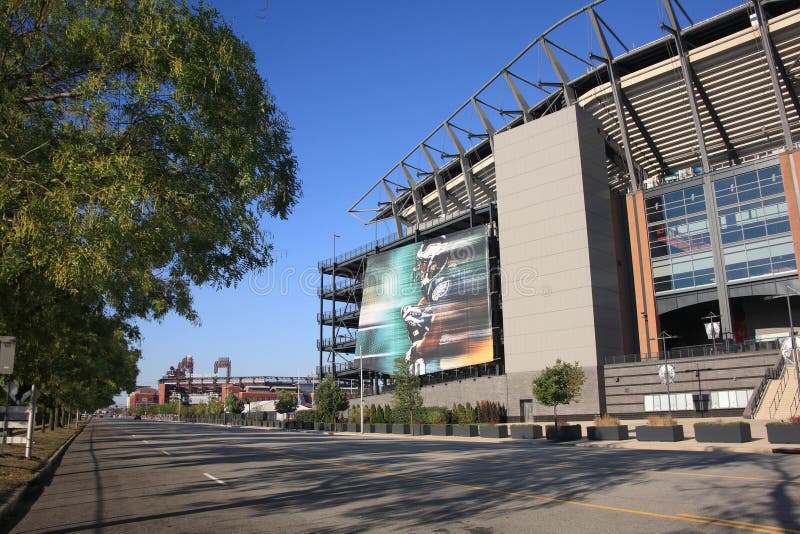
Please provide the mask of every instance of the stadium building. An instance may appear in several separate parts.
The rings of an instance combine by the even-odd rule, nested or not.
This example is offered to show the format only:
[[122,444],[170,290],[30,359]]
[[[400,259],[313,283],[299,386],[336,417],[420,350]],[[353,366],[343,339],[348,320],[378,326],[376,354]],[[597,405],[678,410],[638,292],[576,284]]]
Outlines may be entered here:
[[[753,1],[699,22],[675,0],[663,0],[663,37],[630,51],[602,14],[616,6],[613,0],[589,4],[550,27],[372,185],[349,211],[367,223],[391,222],[397,233],[320,263],[319,355],[321,372],[358,377],[360,362],[370,386],[379,392],[399,355],[421,377],[427,406],[491,400],[505,404],[510,421],[546,419],[553,411],[534,403],[531,379],[558,359],[580,363],[587,375],[580,402],[558,410],[575,419],[605,413],[628,416],[668,411],[693,415],[708,394],[711,413],[779,416],[798,407],[793,365],[784,365],[792,311],[800,322],[797,262],[800,233],[800,153],[795,141],[800,135],[800,10],[796,1]],[[561,39],[570,24],[591,28],[594,54]],[[772,379],[784,380],[784,399],[774,400]]]

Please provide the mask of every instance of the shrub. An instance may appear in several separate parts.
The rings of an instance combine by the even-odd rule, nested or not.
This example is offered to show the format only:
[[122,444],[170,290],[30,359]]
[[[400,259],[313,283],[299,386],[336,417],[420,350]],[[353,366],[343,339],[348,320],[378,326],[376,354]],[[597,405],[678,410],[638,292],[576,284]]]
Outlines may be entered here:
[[468,401],[465,406],[464,413],[464,419],[466,424],[475,424],[478,422],[477,415],[475,411]]
[[377,424],[382,424],[386,423],[384,410],[382,406],[378,405],[376,408],[376,413],[375,418],[373,422]]
[[295,420],[298,422],[307,422],[311,423],[316,422],[316,417],[317,415],[315,410],[302,410],[295,413]]
[[391,424],[394,422],[393,419],[393,415],[391,406],[387,404],[384,409],[384,422],[387,424]]
[[441,424],[446,424],[448,421],[448,412],[447,408],[441,407],[430,407],[425,409],[425,412],[423,421],[428,424],[432,424],[436,425]]
[[610,416],[607,414],[599,416],[595,416],[593,421],[595,426],[601,427],[606,426],[619,426],[619,419],[616,417]]
[[647,420],[649,426],[673,426],[677,424],[675,420],[672,416],[660,415],[650,415]]

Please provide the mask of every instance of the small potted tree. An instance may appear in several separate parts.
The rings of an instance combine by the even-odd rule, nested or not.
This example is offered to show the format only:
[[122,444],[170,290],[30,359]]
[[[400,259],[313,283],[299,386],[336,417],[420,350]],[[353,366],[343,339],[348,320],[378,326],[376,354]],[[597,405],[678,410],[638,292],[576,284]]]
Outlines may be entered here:
[[578,362],[571,364],[557,359],[554,365],[546,368],[533,382],[532,387],[534,396],[539,403],[545,406],[553,407],[554,412],[554,425],[546,426],[546,436],[548,440],[562,441],[581,439],[581,425],[568,425],[558,419],[557,410],[558,405],[567,405],[574,401],[578,400],[582,386],[586,379],[585,374]]

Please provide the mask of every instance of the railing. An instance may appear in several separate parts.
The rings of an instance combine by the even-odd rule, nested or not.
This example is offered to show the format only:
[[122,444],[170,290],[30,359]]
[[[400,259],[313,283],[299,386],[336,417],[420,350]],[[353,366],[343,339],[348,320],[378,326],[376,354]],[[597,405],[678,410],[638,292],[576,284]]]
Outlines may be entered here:
[[752,395],[743,413],[743,418],[753,418],[759,408],[767,389],[769,382],[780,377],[784,367],[785,361],[781,356],[775,367],[770,368],[766,370],[764,376]]
[[[347,305],[335,310],[336,317],[340,318],[351,314],[358,313],[360,310],[358,306],[354,304],[349,304]],[[317,313],[317,321],[320,322],[320,320],[325,321],[329,321],[333,319],[333,311],[328,311],[322,314]]]
[[769,409],[769,413],[770,419],[773,419],[779,407],[782,396],[785,391],[788,380],[789,374],[785,365],[784,365],[780,376],[780,380],[777,391],[770,405]]
[[[335,344],[337,346],[339,346],[357,342],[356,341],[356,334],[341,334],[337,336]],[[329,347],[333,346],[333,338],[322,338],[322,347]],[[317,349],[320,350],[320,342],[321,341],[317,340]]]
[[402,237],[393,232],[392,234],[365,244],[351,250],[349,250],[334,257],[324,260],[318,262],[318,268],[321,269],[331,266],[335,263],[339,264],[345,261],[372,251],[377,247],[381,247],[392,242],[399,240]]
[[798,388],[797,394],[796,394],[790,407],[790,416],[792,417],[796,416],[798,412],[798,408],[800,408],[800,388]]
[[[780,350],[780,342],[776,340],[762,341],[749,340],[741,343],[727,342],[721,342],[714,345],[710,344],[681,347],[677,347],[664,352],[652,353],[650,359],[661,360],[720,355],[725,354],[776,350]],[[635,354],[605,356],[605,364],[635,363],[644,361],[641,354]]]
[[[360,280],[354,279],[348,282],[340,283],[336,283],[336,289],[337,293],[341,291],[343,292],[355,289],[363,283]],[[331,283],[316,292],[319,294],[316,296],[321,296],[325,294],[333,291],[333,284]]]

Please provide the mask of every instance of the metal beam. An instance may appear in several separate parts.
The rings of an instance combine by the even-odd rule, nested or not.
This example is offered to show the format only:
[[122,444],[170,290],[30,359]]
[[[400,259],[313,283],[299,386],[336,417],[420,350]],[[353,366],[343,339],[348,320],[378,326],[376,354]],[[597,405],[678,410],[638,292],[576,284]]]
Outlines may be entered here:
[[400,166],[406,178],[410,191],[418,224],[422,221],[423,217],[422,204],[416,187],[416,183],[413,179],[405,163],[401,162]]
[[563,67],[555,55],[550,47],[547,39],[543,39],[541,45],[547,55],[552,67],[560,81],[563,91],[565,101],[567,106],[571,106],[575,103],[576,99],[574,91],[569,84],[569,79]]
[[620,90],[620,97],[625,107],[656,160],[659,164],[660,168],[663,173],[667,174],[669,169],[662,156],[659,150],[632,104],[624,92]]
[[689,70],[695,87],[721,138],[726,148],[728,160],[733,163],[739,163],[739,157],[727,134],[717,113],[695,70],[690,63]]
[[639,189],[639,180],[636,174],[631,152],[629,135],[625,119],[621,95],[621,90],[616,70],[610,50],[607,41],[598,21],[597,16],[594,9],[589,8],[588,13],[606,60],[607,69],[609,76],[609,81],[615,105],[615,109],[620,131],[620,135],[623,147],[629,177],[629,181],[635,191]]
[[[800,117],[800,101],[796,92],[793,86],[792,81],[786,68],[783,63],[770,35],[769,40],[776,63],[777,66],[785,87],[795,109],[795,113]],[[800,59],[799,55],[796,61]]]
[[446,215],[448,211],[446,201],[444,185],[440,173],[439,168],[428,148],[423,142],[419,146],[432,170],[439,203],[442,216]]
[[504,70],[503,75],[507,84],[509,87],[516,102],[522,113],[523,120],[526,124],[531,119],[528,112],[529,106],[526,100],[519,90],[509,71]]
[[389,198],[390,204],[391,202],[392,215],[395,221],[396,229],[398,237],[404,236],[403,226],[401,222],[401,218],[399,216],[396,203],[396,198],[389,185],[384,178],[381,182]]
[[464,184],[470,209],[474,209],[476,205],[475,199],[472,173],[471,166],[466,157],[464,147],[456,135],[449,122],[445,122],[445,128],[454,146],[458,152],[459,157],[459,161],[464,179]]
[[693,81],[689,71],[690,67],[683,40],[681,34],[680,26],[672,6],[671,0],[662,0],[671,25],[671,32],[675,41],[680,64],[691,113],[695,129],[702,165],[704,172],[708,172],[710,168],[705,141],[696,101]]

